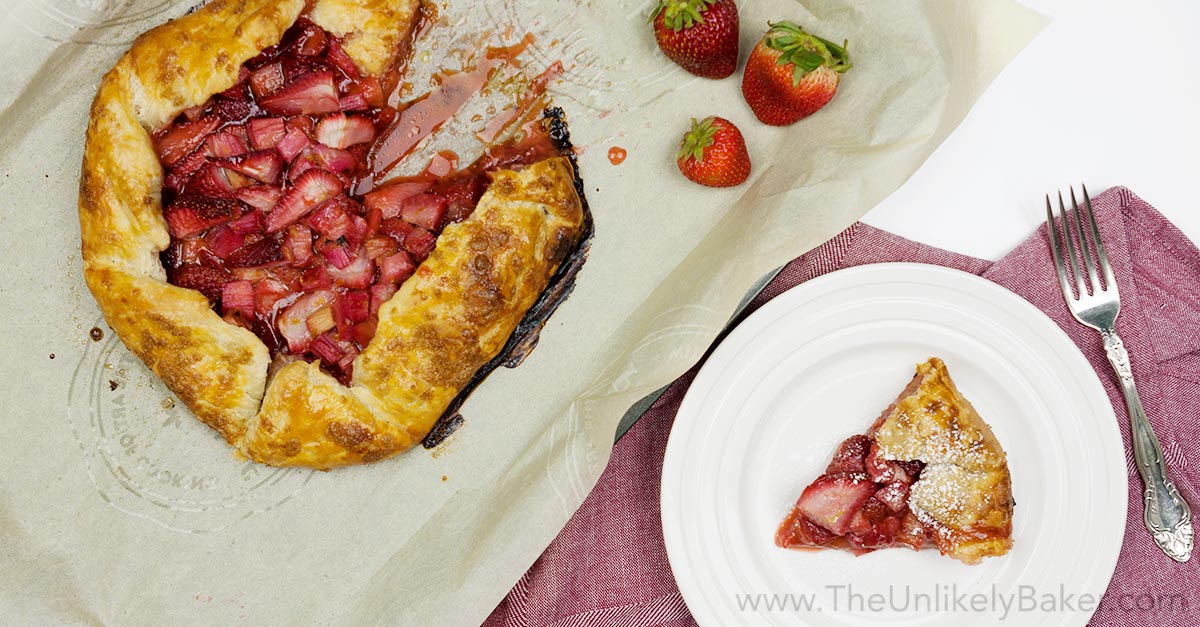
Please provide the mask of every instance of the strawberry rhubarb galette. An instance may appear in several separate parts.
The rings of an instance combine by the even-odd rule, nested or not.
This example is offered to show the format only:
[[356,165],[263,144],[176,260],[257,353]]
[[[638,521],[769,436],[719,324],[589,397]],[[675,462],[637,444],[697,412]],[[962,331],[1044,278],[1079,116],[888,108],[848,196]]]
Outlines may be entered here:
[[884,548],[904,546],[915,550],[934,545],[941,553],[972,565],[984,558],[1005,555],[1011,548],[1013,501],[1005,453],[989,427],[957,389],[940,359],[934,358],[918,366],[914,378],[865,435],[855,435],[841,443],[824,473],[805,489],[777,532],[775,540],[779,547],[803,549],[844,549],[861,554]]
[[451,404],[492,367],[527,314],[545,316],[566,290],[564,268],[578,263],[591,229],[560,112],[534,117],[463,169],[432,167],[425,174],[375,185],[377,148],[403,129],[394,92],[420,13],[417,0],[214,0],[195,12],[145,33],[104,78],[93,104],[83,163],[79,202],[86,280],[107,321],[126,345],[146,362],[198,417],[250,458],[267,464],[324,468],[374,461],[404,451],[423,439]]

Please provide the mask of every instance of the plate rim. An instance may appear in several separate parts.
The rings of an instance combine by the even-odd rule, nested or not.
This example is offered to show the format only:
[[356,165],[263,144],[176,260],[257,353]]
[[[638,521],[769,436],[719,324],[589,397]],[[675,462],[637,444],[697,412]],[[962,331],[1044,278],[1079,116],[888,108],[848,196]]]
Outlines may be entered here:
[[[828,288],[828,284],[857,279],[860,275],[907,273],[925,274],[926,278],[941,275],[953,281],[963,281],[981,289],[988,300],[997,299],[1044,332],[1041,336],[1045,342],[1071,348],[1061,352],[1063,359],[1071,362],[1082,392],[1104,407],[1105,411],[1093,419],[1099,426],[1102,447],[1096,454],[1113,466],[1126,470],[1125,450],[1115,410],[1096,372],[1079,347],[1056,322],[1030,302],[1007,288],[976,274],[944,266],[915,262],[881,262],[839,269],[810,279],[785,290],[750,314],[718,342],[706,359],[683,398],[669,433],[660,474],[659,501],[660,524],[672,576],[692,616],[701,626],[714,618],[696,614],[696,607],[708,609],[710,604],[698,602],[702,595],[692,587],[691,577],[680,577],[680,565],[684,557],[683,538],[668,526],[673,517],[667,509],[676,499],[668,490],[668,474],[684,457],[678,436],[681,416],[687,421],[685,410],[699,402],[696,383],[704,381],[706,368],[712,377],[714,364],[725,366],[719,358],[722,354],[747,348],[751,340],[775,323],[767,318],[786,316],[786,312],[775,314],[776,310],[796,308],[792,302],[807,292]],[[1103,594],[1111,583],[1123,543],[1125,525],[1128,518],[1128,499],[1116,498],[1121,517],[1113,524],[1108,555],[1097,560],[1098,592]],[[1097,607],[1088,612],[1075,614],[1082,624],[1089,622]],[[707,397],[708,390],[704,388],[703,397]]]

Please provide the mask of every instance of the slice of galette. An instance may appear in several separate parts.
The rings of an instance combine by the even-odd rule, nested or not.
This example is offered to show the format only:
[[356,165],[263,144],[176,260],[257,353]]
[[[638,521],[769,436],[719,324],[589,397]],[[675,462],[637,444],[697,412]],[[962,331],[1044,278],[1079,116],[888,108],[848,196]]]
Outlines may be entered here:
[[591,229],[560,112],[514,120],[509,139],[492,143],[477,161],[460,169],[447,161],[421,175],[376,185],[375,149],[393,136],[430,131],[398,126],[404,106],[393,93],[419,17],[418,0],[214,0],[196,11],[143,34],[103,79],[93,104],[83,162],[79,202],[85,278],[106,320],[129,349],[143,359],[198,417],[251,459],[274,465],[325,468],[374,461],[406,450],[422,440],[455,399],[495,361],[531,308],[540,314],[565,262],[578,254]]
[[777,531],[775,543],[784,548],[844,549],[861,554],[884,548],[902,546],[917,550],[933,545],[943,554],[969,564],[1007,553],[1012,546],[1012,517],[1014,504],[1005,453],[989,427],[953,383],[942,360],[934,358],[917,366],[915,377],[865,434],[852,436],[840,444],[825,472],[805,489]]

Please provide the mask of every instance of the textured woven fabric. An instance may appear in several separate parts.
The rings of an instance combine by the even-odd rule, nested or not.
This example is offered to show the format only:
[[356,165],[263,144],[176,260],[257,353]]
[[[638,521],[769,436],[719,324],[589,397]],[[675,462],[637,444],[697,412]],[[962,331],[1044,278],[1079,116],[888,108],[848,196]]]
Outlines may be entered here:
[[[569,523],[485,623],[487,627],[606,625],[634,627],[695,624],[674,583],[662,539],[658,495],[664,449],[675,413],[694,375],[695,367],[672,385],[616,446],[604,475]],[[1069,334],[1095,368],[1116,410],[1126,448],[1129,506],[1124,543],[1110,588],[1090,624],[1100,627],[1142,625],[1193,627],[1200,625],[1200,556],[1183,565],[1167,559],[1154,544],[1142,523],[1141,483],[1133,464],[1124,401],[1097,334],[1072,320],[1053,274],[1045,226],[996,264],[925,246],[858,223],[825,244],[790,263],[754,302],[749,311],[803,281],[838,269],[872,263],[905,261],[943,265],[978,274],[1019,294],[1046,313]],[[1117,328],[1131,354],[1138,388],[1180,491],[1191,504],[1200,504],[1200,252],[1171,223],[1125,188],[1112,189],[1093,202],[1123,300]],[[1178,594],[1147,609],[1153,600],[1145,594]]]

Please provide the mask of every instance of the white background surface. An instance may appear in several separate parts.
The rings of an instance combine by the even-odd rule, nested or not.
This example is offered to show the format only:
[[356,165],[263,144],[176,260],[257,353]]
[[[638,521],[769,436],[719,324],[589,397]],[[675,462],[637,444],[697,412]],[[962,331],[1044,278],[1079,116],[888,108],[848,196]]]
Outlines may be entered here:
[[1194,185],[1200,174],[1200,3],[1191,0],[1022,0],[1025,4],[1050,16],[1055,21],[1001,74],[960,127],[902,188],[870,212],[863,221],[915,240],[995,261],[1026,238],[1044,219],[1044,194],[1084,181],[1094,196],[1111,186],[1124,185],[1168,217],[1192,240],[1200,243],[1200,201]]

